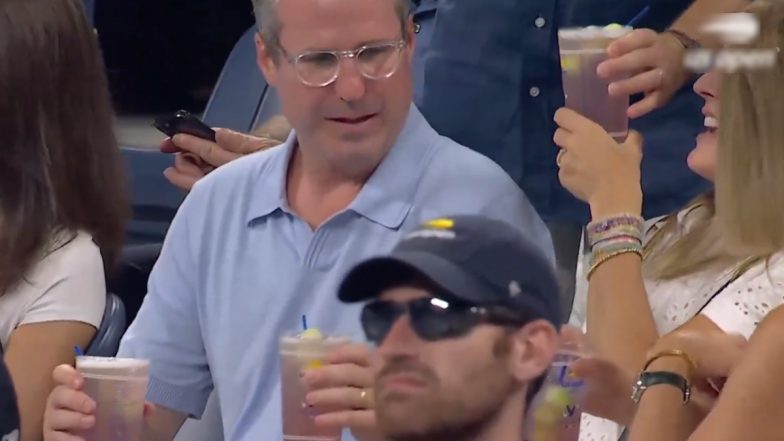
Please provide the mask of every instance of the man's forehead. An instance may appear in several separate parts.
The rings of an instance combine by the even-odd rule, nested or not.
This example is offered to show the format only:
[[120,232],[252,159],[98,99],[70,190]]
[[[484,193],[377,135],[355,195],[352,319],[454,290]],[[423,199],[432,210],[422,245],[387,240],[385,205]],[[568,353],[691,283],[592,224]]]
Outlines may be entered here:
[[397,0],[278,0],[276,11],[279,19],[286,24],[292,24],[315,21],[327,25],[335,23],[359,22],[369,20],[378,21],[397,17],[395,6]]
[[431,297],[431,293],[424,288],[411,285],[402,285],[400,286],[392,287],[382,291],[379,297],[382,300],[388,301],[403,302],[423,298]]
[[297,50],[312,49],[353,49],[372,42],[392,40],[400,38],[400,23],[393,6],[395,0],[279,0],[278,9],[278,19],[282,25],[281,40],[286,45],[296,46]]

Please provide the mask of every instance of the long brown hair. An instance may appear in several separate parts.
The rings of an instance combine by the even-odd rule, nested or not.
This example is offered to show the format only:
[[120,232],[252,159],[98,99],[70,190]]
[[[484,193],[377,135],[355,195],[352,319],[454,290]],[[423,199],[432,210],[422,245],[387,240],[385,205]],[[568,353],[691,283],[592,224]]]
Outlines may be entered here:
[[17,284],[36,263],[56,246],[55,240],[82,230],[90,233],[101,251],[108,269],[123,243],[125,223],[129,213],[127,185],[113,129],[113,115],[104,66],[98,47],[97,37],[87,23],[81,0],[1,0],[0,5],[0,140],[0,294]]
[[696,214],[690,217],[690,227],[686,232],[676,216],[670,216],[645,247],[646,273],[654,278],[669,279],[684,276],[709,267],[727,268],[733,266],[740,272],[784,249],[784,120],[784,63],[781,52],[784,48],[784,0],[757,0],[748,9],[760,23],[760,36],[742,49],[760,51],[777,51],[774,66],[721,73],[721,109],[715,192],[703,195],[688,206]]

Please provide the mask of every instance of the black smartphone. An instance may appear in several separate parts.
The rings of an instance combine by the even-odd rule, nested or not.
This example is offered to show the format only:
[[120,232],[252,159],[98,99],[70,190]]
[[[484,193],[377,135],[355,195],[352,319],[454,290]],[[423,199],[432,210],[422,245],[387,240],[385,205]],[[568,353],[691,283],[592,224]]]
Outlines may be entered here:
[[216,138],[215,131],[189,112],[184,110],[180,110],[171,116],[159,117],[154,121],[153,126],[160,131],[170,137],[180,133],[184,133],[215,142]]

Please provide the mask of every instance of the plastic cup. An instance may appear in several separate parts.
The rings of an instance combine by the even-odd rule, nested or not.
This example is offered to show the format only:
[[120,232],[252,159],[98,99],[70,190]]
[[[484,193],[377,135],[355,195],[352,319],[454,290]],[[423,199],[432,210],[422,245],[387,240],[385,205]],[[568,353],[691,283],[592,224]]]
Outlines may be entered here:
[[144,404],[149,375],[149,360],[105,357],[78,356],[76,360],[76,368],[85,379],[84,392],[96,402],[95,423],[93,428],[79,435],[87,441],[142,441]]
[[577,346],[565,343],[555,356],[540,392],[534,400],[529,410],[525,441],[540,441],[545,439],[555,441],[575,441],[579,440],[579,434],[582,411],[579,405],[583,397],[584,384],[582,380],[570,378],[569,373],[571,364],[582,357],[583,353]]
[[624,140],[628,133],[628,120],[627,113],[629,102],[629,96],[611,97],[608,91],[609,82],[599,77],[596,72],[597,66],[607,58],[606,49],[610,43],[632,31],[632,27],[609,28],[587,27],[581,28],[560,29],[558,34],[565,100],[565,106],[592,120],[603,127],[612,137],[619,141]]
[[283,441],[340,441],[342,429],[326,429],[315,425],[314,418],[318,414],[330,411],[330,409],[309,407],[305,402],[305,396],[307,392],[300,375],[304,370],[321,366],[327,353],[338,346],[347,344],[350,340],[345,337],[330,336],[318,337],[305,337],[300,334],[289,334],[282,337],[280,341],[280,357],[283,435]]

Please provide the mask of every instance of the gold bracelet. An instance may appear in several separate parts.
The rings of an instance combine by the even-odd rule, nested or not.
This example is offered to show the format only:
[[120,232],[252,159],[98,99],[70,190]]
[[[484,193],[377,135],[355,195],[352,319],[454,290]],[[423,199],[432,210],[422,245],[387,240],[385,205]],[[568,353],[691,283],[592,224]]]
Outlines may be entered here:
[[602,256],[592,264],[590,268],[587,273],[586,277],[589,281],[593,274],[599,266],[612,258],[619,256],[619,255],[632,253],[636,254],[642,258],[642,252],[641,247],[631,247],[618,250]]
[[689,379],[691,380],[694,376],[697,370],[697,365],[695,361],[685,352],[681,350],[677,349],[671,350],[666,350],[659,352],[655,354],[647,360],[642,370],[642,371],[646,371],[651,364],[656,361],[662,358],[669,357],[675,357],[680,358],[685,361],[688,365],[689,371]]

